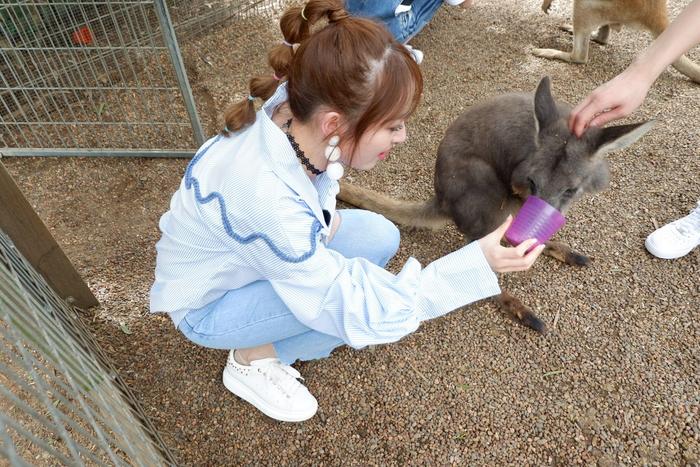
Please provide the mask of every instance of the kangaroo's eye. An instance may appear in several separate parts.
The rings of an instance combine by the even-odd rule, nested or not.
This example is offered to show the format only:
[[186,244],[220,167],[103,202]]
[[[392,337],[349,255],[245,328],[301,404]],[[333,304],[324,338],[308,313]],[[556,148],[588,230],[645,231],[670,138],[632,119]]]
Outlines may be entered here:
[[566,190],[563,192],[564,197],[569,198],[573,197],[577,192],[579,190],[571,188]]
[[527,180],[529,187],[530,193],[534,195],[535,194],[536,194],[537,187],[534,181],[530,178],[527,179]]

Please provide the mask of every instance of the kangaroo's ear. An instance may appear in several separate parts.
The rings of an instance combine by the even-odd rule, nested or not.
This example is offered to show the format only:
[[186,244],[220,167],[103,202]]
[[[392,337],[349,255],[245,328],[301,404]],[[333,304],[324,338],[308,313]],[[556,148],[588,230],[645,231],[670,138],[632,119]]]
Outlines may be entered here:
[[610,152],[627,147],[635,142],[652,128],[656,123],[655,119],[650,121],[632,124],[616,126],[601,128],[592,141],[593,147],[592,153],[594,157],[601,157]]
[[556,105],[551,93],[550,78],[546,75],[539,83],[535,92],[534,105],[535,112],[536,132],[537,134],[543,128],[552,122],[558,119],[559,115],[557,110]]

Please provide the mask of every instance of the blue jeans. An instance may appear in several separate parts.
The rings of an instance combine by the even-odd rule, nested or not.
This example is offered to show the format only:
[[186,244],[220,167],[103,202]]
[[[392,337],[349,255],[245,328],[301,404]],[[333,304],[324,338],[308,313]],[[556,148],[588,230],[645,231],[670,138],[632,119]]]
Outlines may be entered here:
[[444,0],[416,0],[412,3],[410,11],[395,15],[395,10],[402,0],[346,0],[345,4],[348,12],[354,15],[373,18],[383,23],[398,42],[405,43],[422,30],[442,4]]
[[[248,348],[272,343],[279,359],[289,365],[298,359],[309,360],[328,357],[333,349],[345,343],[340,338],[315,331],[300,323],[277,295],[268,281],[257,281],[241,288],[229,291],[219,299],[199,309],[188,312],[180,323],[179,330],[194,343],[207,347],[221,349]],[[348,258],[362,257],[384,267],[395,254],[399,246],[400,234],[395,225],[382,216],[369,211],[353,209],[339,211],[342,222],[328,246]]]

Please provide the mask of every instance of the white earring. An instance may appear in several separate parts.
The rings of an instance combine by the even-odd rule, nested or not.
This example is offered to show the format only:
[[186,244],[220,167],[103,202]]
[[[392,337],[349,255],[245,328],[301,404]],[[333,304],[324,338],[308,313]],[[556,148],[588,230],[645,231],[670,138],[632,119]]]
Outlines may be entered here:
[[341,152],[338,146],[340,139],[338,135],[334,135],[329,140],[328,145],[325,150],[325,156],[328,160],[328,164],[326,168],[326,172],[329,178],[333,180],[338,180],[344,175],[344,169],[340,162],[338,162],[341,156]]

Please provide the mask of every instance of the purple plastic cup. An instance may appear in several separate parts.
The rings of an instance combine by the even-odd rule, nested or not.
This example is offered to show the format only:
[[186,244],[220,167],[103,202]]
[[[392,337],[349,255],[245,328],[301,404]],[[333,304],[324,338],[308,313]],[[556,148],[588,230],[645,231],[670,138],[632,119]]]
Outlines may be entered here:
[[564,216],[555,208],[541,198],[530,195],[519,210],[505,234],[506,241],[515,246],[530,238],[535,238],[538,242],[527,251],[529,251],[541,244],[545,243],[565,224],[566,220]]

